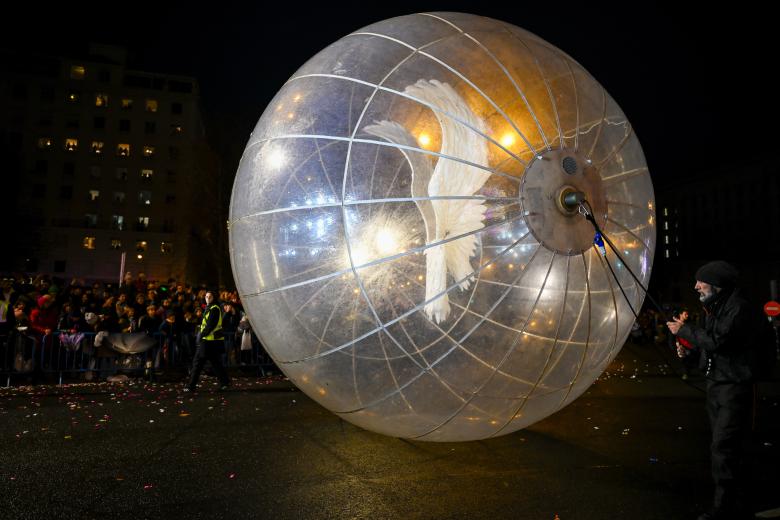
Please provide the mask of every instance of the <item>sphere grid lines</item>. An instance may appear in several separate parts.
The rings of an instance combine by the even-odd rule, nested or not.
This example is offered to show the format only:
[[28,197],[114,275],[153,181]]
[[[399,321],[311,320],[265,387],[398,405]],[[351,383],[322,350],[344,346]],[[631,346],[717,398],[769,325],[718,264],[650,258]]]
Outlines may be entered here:
[[[437,441],[478,439],[510,433],[553,413],[580,395],[616,355],[631,327],[630,310],[604,261],[610,261],[634,308],[644,299],[624,268],[628,264],[645,283],[649,279],[655,243],[655,216],[652,186],[641,148],[627,119],[602,87],[569,56],[524,30],[494,20],[455,13],[420,13],[378,23],[348,35],[314,57],[287,81],[260,119],[241,160],[232,195],[229,224],[231,263],[253,327],[271,356],[299,388],[343,418],[365,428],[394,436]],[[556,164],[553,149],[566,150],[583,167],[568,176],[598,176],[595,216],[623,254],[604,258],[594,251],[553,248],[530,224],[534,217],[560,240],[582,231],[571,218],[545,210]],[[539,185],[526,186],[522,179],[532,167],[541,172]]]

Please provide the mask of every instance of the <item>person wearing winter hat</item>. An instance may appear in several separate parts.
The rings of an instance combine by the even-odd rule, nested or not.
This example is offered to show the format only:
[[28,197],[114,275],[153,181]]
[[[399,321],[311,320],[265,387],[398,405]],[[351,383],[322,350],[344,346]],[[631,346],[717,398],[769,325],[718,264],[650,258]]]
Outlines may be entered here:
[[667,325],[671,333],[693,345],[695,354],[699,354],[699,366],[707,378],[706,407],[712,431],[711,456],[711,472],[715,487],[712,507],[710,511],[699,516],[699,520],[735,520],[754,517],[745,501],[743,451],[749,434],[753,400],[752,354],[760,327],[760,315],[752,312],[752,307],[741,295],[737,286],[739,273],[733,265],[723,261],[712,261],[697,269],[695,289],[705,310],[705,321],[702,327],[674,318]]

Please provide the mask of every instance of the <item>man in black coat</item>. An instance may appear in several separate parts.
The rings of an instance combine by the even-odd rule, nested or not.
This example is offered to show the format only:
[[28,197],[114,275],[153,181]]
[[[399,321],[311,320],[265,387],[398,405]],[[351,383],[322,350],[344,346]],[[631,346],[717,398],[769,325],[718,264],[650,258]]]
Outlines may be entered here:
[[722,261],[716,261],[705,264],[697,271],[695,288],[704,307],[705,319],[703,328],[677,319],[666,324],[672,333],[689,342],[700,352],[699,366],[707,378],[706,405],[712,431],[711,468],[715,489],[711,512],[700,515],[699,520],[712,520],[753,518],[744,501],[742,457],[750,429],[753,398],[753,363],[760,316],[736,289],[738,272],[732,265]]

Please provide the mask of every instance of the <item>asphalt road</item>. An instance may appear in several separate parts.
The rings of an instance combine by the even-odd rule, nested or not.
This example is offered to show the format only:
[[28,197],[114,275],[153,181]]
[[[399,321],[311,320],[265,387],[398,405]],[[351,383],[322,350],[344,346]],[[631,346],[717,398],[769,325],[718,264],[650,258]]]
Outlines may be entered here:
[[[127,519],[151,518],[396,519],[599,519],[690,519],[706,508],[710,499],[708,431],[702,393],[673,374],[654,348],[627,345],[613,364],[585,395],[563,410],[525,430],[487,441],[439,444],[407,441],[369,433],[339,419],[306,397],[283,378],[237,379],[232,390],[218,394],[214,379],[204,379],[204,390],[194,395],[182,393],[179,382],[96,383],[0,389],[0,518]],[[749,449],[752,499],[756,512],[780,506],[780,384],[760,386],[754,436]]]

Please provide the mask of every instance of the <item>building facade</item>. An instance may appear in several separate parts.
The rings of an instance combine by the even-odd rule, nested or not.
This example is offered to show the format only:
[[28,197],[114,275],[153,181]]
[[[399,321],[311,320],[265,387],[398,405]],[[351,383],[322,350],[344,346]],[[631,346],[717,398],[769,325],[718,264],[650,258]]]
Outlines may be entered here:
[[1,167],[9,192],[5,193],[7,208],[14,207],[12,241],[3,257],[3,270],[50,273],[67,279],[74,278],[109,281],[119,279],[124,252],[124,269],[155,279],[184,278],[188,275],[188,238],[197,219],[195,198],[207,180],[217,174],[204,135],[197,82],[193,78],[129,70],[122,49],[92,46],[88,60],[2,52],[4,73],[0,82],[0,126],[7,163]]
[[656,290],[665,301],[680,302],[697,306],[697,294],[693,289],[695,271],[704,263],[717,259],[731,261],[741,269],[740,284],[755,302],[765,302],[770,296],[770,281],[780,279],[780,203],[780,178],[777,165],[773,160],[746,160],[729,166],[717,166],[697,176],[663,186],[657,191],[657,202],[659,227],[654,278]]

